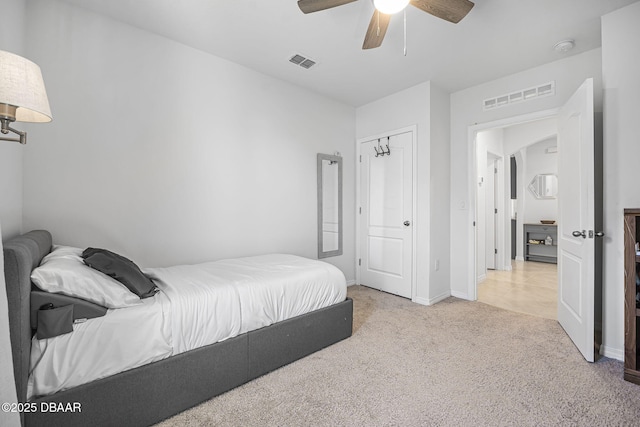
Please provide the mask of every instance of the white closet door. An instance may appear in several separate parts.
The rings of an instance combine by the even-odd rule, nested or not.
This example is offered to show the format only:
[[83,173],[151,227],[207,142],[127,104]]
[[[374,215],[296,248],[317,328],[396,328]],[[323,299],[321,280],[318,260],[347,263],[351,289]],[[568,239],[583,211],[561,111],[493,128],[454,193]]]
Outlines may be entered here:
[[[362,284],[384,291],[408,298],[412,298],[412,249],[413,205],[412,170],[413,154],[412,150],[413,136],[411,131],[376,140],[366,142],[361,145],[362,158],[360,171],[361,175],[361,222],[360,243],[361,253],[360,278]],[[376,156],[376,150],[386,149],[388,143],[390,154]]]

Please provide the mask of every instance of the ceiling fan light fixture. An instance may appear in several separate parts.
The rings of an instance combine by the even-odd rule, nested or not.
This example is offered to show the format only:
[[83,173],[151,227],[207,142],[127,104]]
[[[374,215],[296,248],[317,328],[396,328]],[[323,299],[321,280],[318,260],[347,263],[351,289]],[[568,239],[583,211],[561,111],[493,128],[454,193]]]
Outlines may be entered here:
[[373,0],[374,6],[380,13],[391,15],[399,12],[406,8],[410,0]]

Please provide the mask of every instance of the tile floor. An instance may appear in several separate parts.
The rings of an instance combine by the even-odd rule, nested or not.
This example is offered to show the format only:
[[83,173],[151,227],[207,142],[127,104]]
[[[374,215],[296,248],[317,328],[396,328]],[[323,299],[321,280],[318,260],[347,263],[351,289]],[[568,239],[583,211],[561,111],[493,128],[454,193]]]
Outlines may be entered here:
[[478,285],[478,301],[501,308],[550,319],[557,320],[557,265],[530,261],[512,261],[512,271],[506,271],[488,270],[486,279]]

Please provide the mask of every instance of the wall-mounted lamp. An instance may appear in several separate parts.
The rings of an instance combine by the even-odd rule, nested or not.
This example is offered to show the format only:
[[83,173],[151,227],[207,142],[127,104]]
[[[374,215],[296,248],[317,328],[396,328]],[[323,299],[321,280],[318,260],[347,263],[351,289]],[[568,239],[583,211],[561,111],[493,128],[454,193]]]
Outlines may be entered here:
[[26,132],[13,129],[10,125],[13,121],[24,122],[50,122],[52,118],[47,96],[40,68],[34,63],[20,56],[0,50],[0,132],[5,135],[11,132],[17,134],[20,138],[9,138],[0,136],[0,140],[19,142],[26,145]]

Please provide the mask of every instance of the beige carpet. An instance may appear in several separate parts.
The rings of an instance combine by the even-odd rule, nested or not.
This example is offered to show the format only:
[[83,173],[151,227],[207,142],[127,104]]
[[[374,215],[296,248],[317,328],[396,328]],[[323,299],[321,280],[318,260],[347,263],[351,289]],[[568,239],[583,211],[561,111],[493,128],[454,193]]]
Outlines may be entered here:
[[586,363],[556,321],[507,311],[483,304],[451,298],[428,308],[401,298],[359,286],[351,286],[348,293],[354,299],[354,335],[348,339],[206,402],[163,422],[161,426],[498,426],[623,426],[640,425],[640,387],[622,380],[622,362],[605,359],[593,364]]

